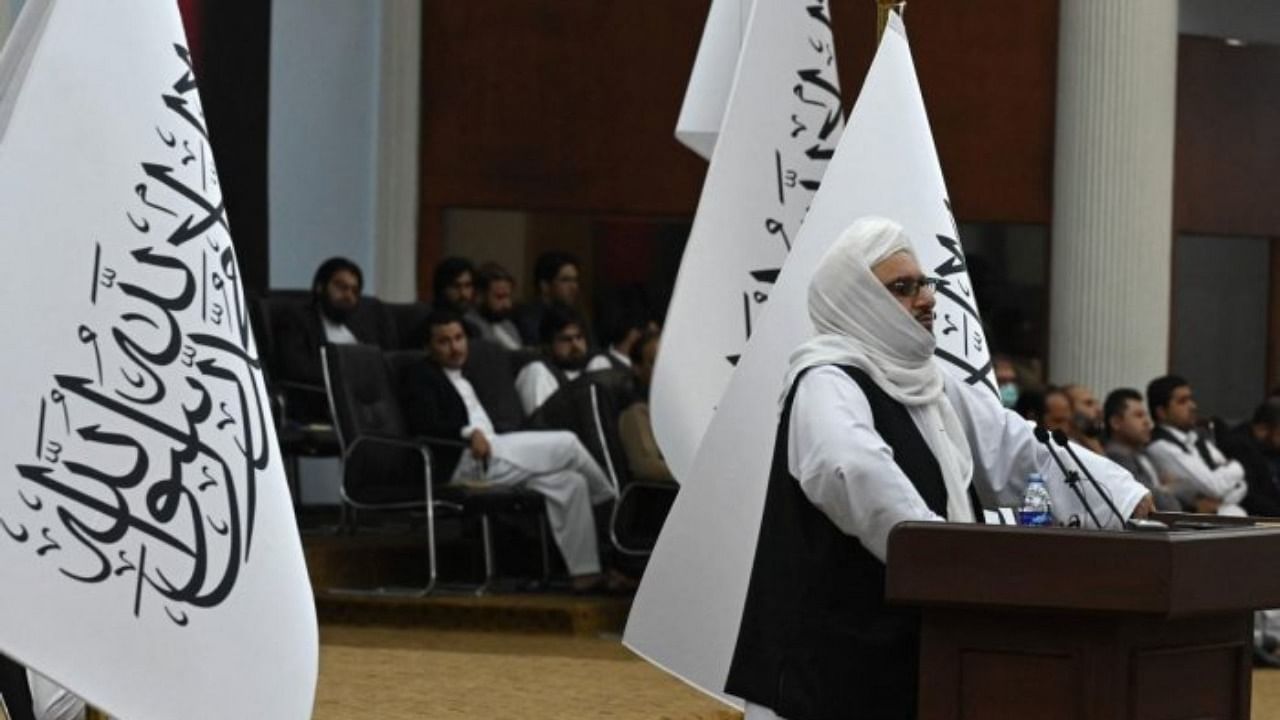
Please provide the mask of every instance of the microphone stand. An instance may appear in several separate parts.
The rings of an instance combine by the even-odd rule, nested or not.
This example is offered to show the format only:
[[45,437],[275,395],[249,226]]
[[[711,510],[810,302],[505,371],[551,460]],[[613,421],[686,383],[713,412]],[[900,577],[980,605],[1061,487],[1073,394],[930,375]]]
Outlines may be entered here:
[[1047,448],[1053,460],[1063,474],[1066,483],[1074,492],[1097,527],[1101,530],[1102,526],[1087,500],[1083,492],[1078,485],[1080,478],[1078,472],[1067,468],[1053,448],[1049,432],[1041,426],[1036,426],[1033,432],[1035,438]]
[[1146,530],[1153,529],[1167,529],[1167,525],[1158,521],[1141,520],[1124,518],[1108,493],[1104,491],[1100,484],[1075,452],[1063,431],[1055,430],[1052,434],[1053,441],[1065,450],[1106,504],[1123,527]]
[[1065,449],[1067,453],[1095,490],[1102,498],[1120,524],[1124,526],[1125,520],[1108,494],[1103,489],[1096,479],[1074,451],[1065,434],[1062,430],[1057,430],[1052,433],[1053,442]]

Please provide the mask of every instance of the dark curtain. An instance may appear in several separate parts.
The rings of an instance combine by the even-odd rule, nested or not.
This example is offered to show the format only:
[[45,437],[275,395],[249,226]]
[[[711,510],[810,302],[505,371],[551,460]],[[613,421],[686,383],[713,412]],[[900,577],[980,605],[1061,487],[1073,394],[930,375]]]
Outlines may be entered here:
[[260,295],[267,289],[269,276],[268,229],[268,182],[267,169],[271,0],[178,0],[194,61],[207,125],[245,290]]

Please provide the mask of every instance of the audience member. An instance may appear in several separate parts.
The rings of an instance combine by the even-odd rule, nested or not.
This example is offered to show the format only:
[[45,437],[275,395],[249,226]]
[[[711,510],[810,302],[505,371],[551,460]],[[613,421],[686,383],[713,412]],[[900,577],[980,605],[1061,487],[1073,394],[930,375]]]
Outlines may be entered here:
[[1045,409],[1045,397],[1043,391],[1036,389],[1028,389],[1021,391],[1013,407],[1014,412],[1023,418],[1038,425],[1042,423]]
[[463,315],[472,309],[474,304],[475,282],[475,268],[469,260],[459,257],[446,257],[436,266],[433,276],[433,306]]
[[633,350],[637,342],[648,332],[654,332],[658,330],[656,323],[648,320],[637,309],[604,309],[601,313],[602,320],[599,324],[599,338],[605,344],[600,356],[614,369],[630,371],[633,365]]
[[1044,408],[1040,423],[1049,431],[1061,430],[1067,433],[1071,428],[1072,414],[1069,396],[1060,388],[1051,386],[1044,392]]
[[1154,465],[1146,453],[1146,449],[1150,442],[1153,427],[1141,394],[1134,389],[1123,388],[1112,391],[1106,398],[1103,409],[1106,426],[1106,438],[1105,455],[1128,471],[1138,481],[1150,490],[1157,510],[1169,512],[1181,511],[1182,507],[1175,495],[1165,486]]
[[523,343],[529,347],[539,344],[543,316],[549,307],[557,304],[576,308],[579,294],[580,265],[577,259],[570,254],[558,251],[550,251],[540,254],[535,263],[534,277],[537,296],[534,300],[515,308],[513,319],[520,332]]
[[674,478],[660,451],[652,429],[648,399],[648,392],[660,343],[660,336],[655,332],[648,332],[634,343],[631,349],[631,364],[638,381],[639,398],[623,411],[619,418],[619,435],[633,480],[657,483],[675,483]]
[[1224,454],[1240,462],[1244,469],[1248,491],[1242,505],[1250,515],[1280,517],[1280,474],[1277,461],[1280,457],[1280,400],[1270,399],[1258,406],[1250,420],[1226,433],[1221,446]]
[[462,369],[468,354],[468,340],[460,315],[447,310],[433,310],[427,321],[426,360],[408,370],[404,379],[409,400],[404,403],[410,431],[421,435],[463,439],[468,448],[438,449],[434,454],[440,476],[451,478],[451,482],[476,482],[498,486],[518,486],[528,488],[545,496],[550,526],[577,591],[614,584],[603,575],[592,507],[614,500],[617,494],[601,468],[572,433],[559,431],[496,433],[487,413]]
[[322,391],[324,382],[320,348],[325,345],[363,343],[385,346],[390,331],[380,323],[376,315],[361,311],[362,272],[354,262],[342,257],[335,257],[324,261],[316,271],[311,288],[312,296],[310,303],[292,310],[279,328],[277,338],[277,363],[280,379],[316,387],[320,392],[289,394],[289,416],[304,421],[324,420],[328,417],[327,401]]
[[551,304],[544,310],[540,331],[540,356],[521,368],[516,378],[516,388],[526,415],[531,415],[559,389],[581,376],[583,372],[608,369],[609,363],[598,356],[589,361],[584,322],[578,313],[567,305]]
[[1200,511],[1231,515],[1243,515],[1244,511],[1240,505],[1247,492],[1244,469],[1238,461],[1229,461],[1211,441],[1196,430],[1198,411],[1189,382],[1179,376],[1168,375],[1152,380],[1147,389],[1147,402],[1156,425],[1148,453],[1160,473],[1169,479],[1169,486],[1185,507]]
[[1090,389],[1080,384],[1069,384],[1062,387],[1071,405],[1071,419],[1065,431],[1071,440],[1097,454],[1103,454],[1103,445],[1101,440],[1104,428],[1103,409]]
[[475,287],[476,297],[474,306],[464,317],[468,324],[478,329],[480,337],[513,351],[521,349],[523,345],[519,331],[511,318],[514,305],[515,279],[506,269],[495,263],[486,263],[480,267],[476,275]]
[[1014,409],[1018,402],[1021,392],[1016,369],[1011,359],[1004,355],[998,355],[993,358],[994,370],[1002,405],[1007,408]]

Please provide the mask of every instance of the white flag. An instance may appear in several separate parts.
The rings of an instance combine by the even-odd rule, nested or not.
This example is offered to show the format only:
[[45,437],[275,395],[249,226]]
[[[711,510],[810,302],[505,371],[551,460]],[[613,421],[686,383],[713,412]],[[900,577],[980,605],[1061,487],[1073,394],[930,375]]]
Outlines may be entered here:
[[[712,137],[714,151],[669,308],[651,390],[652,417],[656,438],[676,479],[688,480],[694,455],[776,279],[838,141],[842,119],[829,13],[824,0],[755,0],[748,22],[718,139]],[[701,88],[708,88],[706,98],[713,100],[717,65],[729,40],[734,2],[723,0],[713,5],[680,121],[693,123],[692,117],[710,118],[717,103],[707,101],[704,112],[693,113]]]
[[677,122],[676,136],[679,141],[707,160],[711,159],[723,120],[740,54],[743,36],[754,0],[713,0]]
[[699,479],[683,486],[650,561],[630,615],[624,641],[630,648],[668,671],[729,702],[722,691],[737,637],[762,514],[789,353],[814,333],[806,308],[807,285],[820,258],[842,231],[860,216],[879,215],[902,222],[927,273],[947,280],[937,300],[938,354],[963,381],[989,383],[990,362],[904,31],[896,14],[886,31],[841,142],[792,251],[695,460],[692,473]]
[[311,715],[317,666],[315,613],[209,142],[177,6],[173,0],[120,3],[29,0],[0,61],[0,230],[12,268],[0,288],[6,341],[0,384],[6,410],[0,420],[0,564],[5,573],[0,601],[0,649],[118,717],[134,720],[253,718],[300,720]]

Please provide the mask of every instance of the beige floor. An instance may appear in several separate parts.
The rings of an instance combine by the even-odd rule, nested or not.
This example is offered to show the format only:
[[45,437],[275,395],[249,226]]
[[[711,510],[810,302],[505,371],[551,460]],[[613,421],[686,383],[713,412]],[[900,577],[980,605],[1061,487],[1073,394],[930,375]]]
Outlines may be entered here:
[[[315,720],[412,720],[436,718],[549,719],[592,718],[662,720],[729,720],[741,716],[629,654],[614,638],[580,638],[541,634],[485,633],[436,630],[333,626],[322,627],[320,678],[314,715]],[[1255,671],[1252,717],[1258,720],[1280,719],[1280,670]]]
[[567,636],[327,626],[322,628],[320,678],[313,718],[319,720],[466,718],[520,719],[571,718],[727,720],[741,716],[629,654],[615,639],[577,638]]

